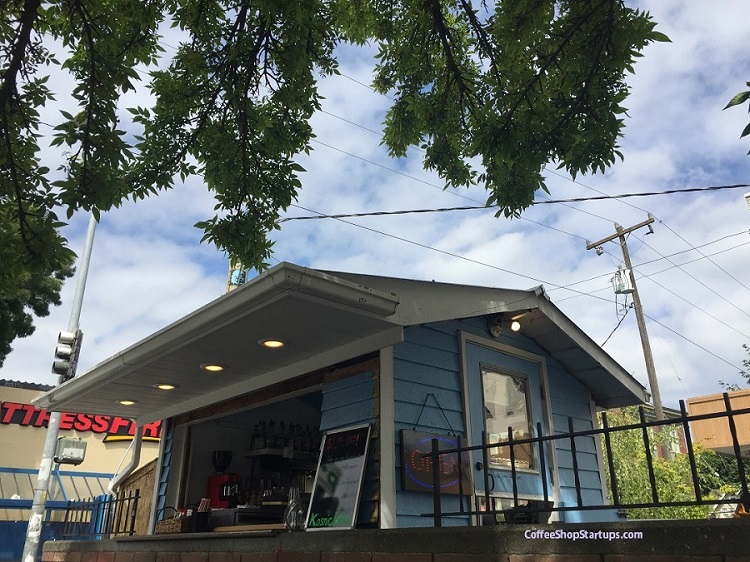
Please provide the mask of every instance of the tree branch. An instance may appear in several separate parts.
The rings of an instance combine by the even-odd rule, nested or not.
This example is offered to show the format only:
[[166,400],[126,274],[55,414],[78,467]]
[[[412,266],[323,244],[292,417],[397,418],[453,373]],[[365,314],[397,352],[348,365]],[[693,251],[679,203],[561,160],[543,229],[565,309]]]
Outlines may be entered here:
[[22,14],[19,21],[20,26],[16,41],[12,49],[12,53],[10,62],[2,78],[2,84],[0,84],[0,107],[4,111],[6,107],[10,102],[12,94],[16,89],[16,82],[18,74],[23,66],[27,50],[31,42],[31,35],[35,23],[38,17],[38,12],[41,5],[41,0],[25,0]]

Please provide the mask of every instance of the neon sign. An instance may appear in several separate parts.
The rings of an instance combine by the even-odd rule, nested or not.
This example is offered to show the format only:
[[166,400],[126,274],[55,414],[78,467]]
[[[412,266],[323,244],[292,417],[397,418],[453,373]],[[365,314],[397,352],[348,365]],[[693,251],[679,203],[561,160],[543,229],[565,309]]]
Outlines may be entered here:
[[[401,430],[402,486],[405,491],[420,491],[431,492],[433,488],[433,458],[424,455],[430,453],[432,449],[432,440],[437,438],[439,450],[450,450],[466,445],[465,440],[459,436],[433,435],[421,432]],[[459,453],[441,454],[438,459],[438,466],[439,484],[441,493],[467,495],[471,494],[473,489],[471,477],[470,462],[468,452],[462,452],[459,459]]]

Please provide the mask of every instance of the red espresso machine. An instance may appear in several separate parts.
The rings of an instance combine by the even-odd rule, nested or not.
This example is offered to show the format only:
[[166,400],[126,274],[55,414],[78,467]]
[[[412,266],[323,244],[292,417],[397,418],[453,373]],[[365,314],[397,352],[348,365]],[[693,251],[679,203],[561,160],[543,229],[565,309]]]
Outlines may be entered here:
[[208,479],[206,496],[210,501],[211,508],[233,508],[237,507],[242,493],[241,486],[241,478],[239,474],[227,472],[232,460],[232,451],[214,451],[212,454],[212,462],[216,474],[211,475]]

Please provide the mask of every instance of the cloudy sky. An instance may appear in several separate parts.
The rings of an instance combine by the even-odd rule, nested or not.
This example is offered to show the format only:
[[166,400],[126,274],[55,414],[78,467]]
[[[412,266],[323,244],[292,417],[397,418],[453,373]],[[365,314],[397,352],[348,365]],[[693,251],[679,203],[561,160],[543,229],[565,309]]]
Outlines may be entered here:
[[[749,118],[744,109],[721,110],[750,78],[750,55],[747,45],[750,4],[745,0],[719,0],[710,3],[673,0],[643,0],[637,4],[652,13],[672,42],[649,46],[630,80],[629,118],[621,149],[626,158],[603,174],[572,179],[553,169],[546,170],[550,194],[537,194],[538,204],[513,221],[495,217],[491,209],[342,219],[300,220],[311,215],[441,208],[483,204],[486,198],[481,189],[442,191],[440,179],[423,171],[419,152],[398,161],[388,159],[377,135],[390,100],[371,91],[372,50],[345,50],[340,75],[320,85],[326,100],[315,120],[314,152],[299,161],[307,170],[299,198],[275,236],[275,262],[288,261],[309,267],[450,282],[525,289],[542,284],[562,310],[646,387],[647,377],[634,313],[625,298],[614,294],[610,280],[623,259],[617,243],[604,244],[602,256],[586,249],[586,240],[598,241],[614,233],[614,222],[626,228],[654,216],[653,235],[642,229],[629,235],[628,242],[644,307],[664,405],[672,407],[689,396],[722,391],[718,381],[741,382],[743,344],[750,344],[750,210],[743,196],[750,188],[723,189],[635,198],[616,198],[622,194],[750,184],[750,140],[738,138]],[[213,199],[196,179],[166,194],[104,214],[98,227],[80,324],[85,335],[78,373],[223,294],[228,266],[224,254],[200,241],[201,233],[191,225],[212,215]],[[57,332],[67,328],[75,282],[71,279],[63,290],[64,303],[47,318],[36,320],[37,333],[16,343],[0,374],[0,378],[49,384],[57,382],[50,370]],[[81,253],[88,216],[76,214],[64,232],[76,252]],[[612,200],[547,204],[543,201],[603,196]]]

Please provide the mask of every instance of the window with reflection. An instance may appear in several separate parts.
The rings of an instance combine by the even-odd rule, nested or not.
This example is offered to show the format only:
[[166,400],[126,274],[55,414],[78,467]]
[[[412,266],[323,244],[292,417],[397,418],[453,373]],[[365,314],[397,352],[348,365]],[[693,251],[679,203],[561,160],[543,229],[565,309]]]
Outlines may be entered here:
[[[532,434],[527,378],[500,372],[490,368],[482,367],[482,379],[484,398],[485,427],[489,442],[494,443],[508,440],[508,430],[510,426],[514,440],[528,439]],[[535,469],[531,443],[513,446],[516,468]],[[489,454],[490,464],[496,466],[511,466],[510,446],[491,447]]]

